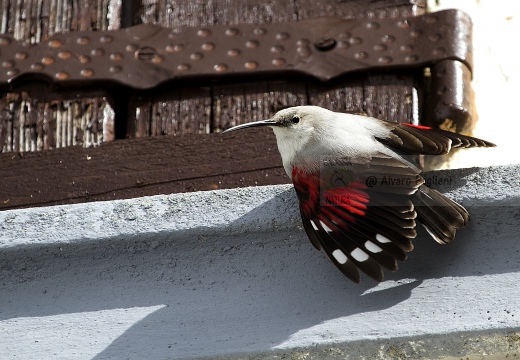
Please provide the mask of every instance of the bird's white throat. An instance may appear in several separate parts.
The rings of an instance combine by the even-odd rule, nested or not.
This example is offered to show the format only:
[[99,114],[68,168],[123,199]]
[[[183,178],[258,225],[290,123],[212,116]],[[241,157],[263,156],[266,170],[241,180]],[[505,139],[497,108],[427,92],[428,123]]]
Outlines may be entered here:
[[387,152],[382,144],[374,139],[374,134],[385,136],[389,131],[378,124],[376,119],[348,114],[340,114],[331,112],[327,110],[318,108],[318,112],[307,115],[300,126],[288,127],[272,127],[277,139],[278,147],[286,173],[291,176],[293,166],[303,165],[311,171],[321,166],[320,162],[341,157],[358,157],[377,152]]

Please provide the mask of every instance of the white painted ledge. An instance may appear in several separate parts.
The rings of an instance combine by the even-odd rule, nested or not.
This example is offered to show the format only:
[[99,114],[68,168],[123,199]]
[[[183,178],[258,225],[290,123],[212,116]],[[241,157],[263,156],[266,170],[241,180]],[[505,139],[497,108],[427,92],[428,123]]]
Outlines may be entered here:
[[384,358],[399,355],[415,358],[520,351],[520,308],[520,165],[477,169],[464,169],[431,173],[431,180],[449,184],[437,187],[465,205],[471,213],[471,224],[459,233],[454,244],[441,247],[423,233],[415,240],[415,249],[396,274],[386,273],[387,280],[379,285],[365,277],[360,285],[352,284],[337,271],[324,254],[314,249],[301,229],[296,199],[291,186],[273,186],[158,196],[126,200],[8,211],[0,212],[0,359],[160,359],[214,357],[270,358],[287,353],[305,359]]

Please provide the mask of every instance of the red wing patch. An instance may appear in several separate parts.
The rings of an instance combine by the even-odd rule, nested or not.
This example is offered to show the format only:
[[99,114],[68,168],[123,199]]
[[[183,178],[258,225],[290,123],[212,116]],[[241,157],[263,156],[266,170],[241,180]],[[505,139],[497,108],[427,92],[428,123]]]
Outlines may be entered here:
[[[383,281],[382,266],[392,271],[397,270],[397,260],[406,260],[406,252],[412,249],[411,238],[415,237],[415,213],[412,206],[387,206],[381,188],[372,189],[366,183],[366,177],[357,175],[346,169],[339,172],[344,177],[335,178],[338,174],[329,175],[325,172],[307,173],[295,167],[292,172],[294,185],[299,199],[303,225],[313,245],[318,249],[323,248],[335,265],[351,280],[359,282],[359,269],[374,279]],[[406,195],[396,195],[391,192],[390,197],[397,197],[393,202],[407,203]]]
[[402,123],[401,125],[407,126],[422,130],[432,130],[432,128],[427,126],[417,125],[406,123]]

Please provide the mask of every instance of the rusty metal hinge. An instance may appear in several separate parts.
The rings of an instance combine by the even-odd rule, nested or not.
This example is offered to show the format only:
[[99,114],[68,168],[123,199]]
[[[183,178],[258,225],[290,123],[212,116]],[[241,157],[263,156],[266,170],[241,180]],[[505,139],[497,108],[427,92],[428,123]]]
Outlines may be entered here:
[[185,28],[180,31],[149,25],[140,25],[116,31],[74,32],[55,34],[43,43],[32,45],[16,41],[8,35],[0,35],[0,89],[13,90],[19,80],[34,76],[40,80],[44,79],[59,86],[76,86],[94,82],[114,82],[137,89],[149,89],[167,81],[201,79],[217,79],[231,75],[250,78],[284,75],[288,73],[303,74],[323,80],[328,80],[350,72],[394,67],[415,68],[431,66],[444,60],[457,60],[472,69],[471,38],[471,23],[467,15],[457,10],[447,10],[439,12],[401,19],[365,20],[347,20],[339,18],[321,18],[289,23],[249,25],[218,26],[202,28]]

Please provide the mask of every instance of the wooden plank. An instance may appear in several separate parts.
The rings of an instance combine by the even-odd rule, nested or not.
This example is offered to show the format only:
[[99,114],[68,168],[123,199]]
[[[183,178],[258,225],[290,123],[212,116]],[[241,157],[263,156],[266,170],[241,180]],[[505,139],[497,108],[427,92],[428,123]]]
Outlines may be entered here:
[[348,80],[344,80],[338,83],[326,84],[318,82],[312,82],[309,86],[309,103],[315,105],[342,112],[362,114],[366,113],[364,103],[364,83],[362,78],[354,77]]
[[108,200],[158,194],[272,184],[288,183],[289,179],[284,172],[272,132],[268,129],[253,129],[238,136],[231,134],[224,136],[217,134],[186,135],[177,137],[169,136],[148,137],[140,139],[117,140],[94,148],[70,147],[39,153],[0,154],[0,168],[2,172],[0,179],[0,211],[12,208],[52,205],[100,200]]
[[220,131],[235,125],[270,118],[276,111],[290,106],[303,105],[307,103],[306,85],[303,81],[290,83],[278,81],[267,82],[241,83],[239,87],[235,84],[229,85],[218,85],[214,87],[214,131]]
[[0,153],[7,150],[8,126],[11,121],[11,116],[8,107],[8,102],[6,97],[0,97]]
[[[1,95],[6,107],[11,108],[12,116],[2,128],[5,132],[2,136],[0,146],[1,151],[29,151],[81,144],[99,144],[103,137],[98,131],[103,131],[103,116],[103,112],[89,114],[82,110],[86,103],[97,103],[96,108],[104,108],[106,104],[105,99],[99,97],[87,99],[67,100],[58,106],[38,105],[41,100],[45,104],[54,103],[60,99],[46,99],[39,94],[38,98],[32,98],[26,93]],[[111,21],[107,17],[109,4],[119,2],[115,0],[82,1],[46,0],[28,0],[26,1],[2,1],[0,8],[0,33],[11,33],[17,40],[23,40],[33,43],[44,41],[55,32],[66,31],[106,29]],[[41,123],[36,124],[35,119],[42,115],[42,110],[45,115]],[[107,128],[107,134],[114,131]],[[55,126],[59,119],[60,127]],[[58,134],[52,134],[55,128]]]

